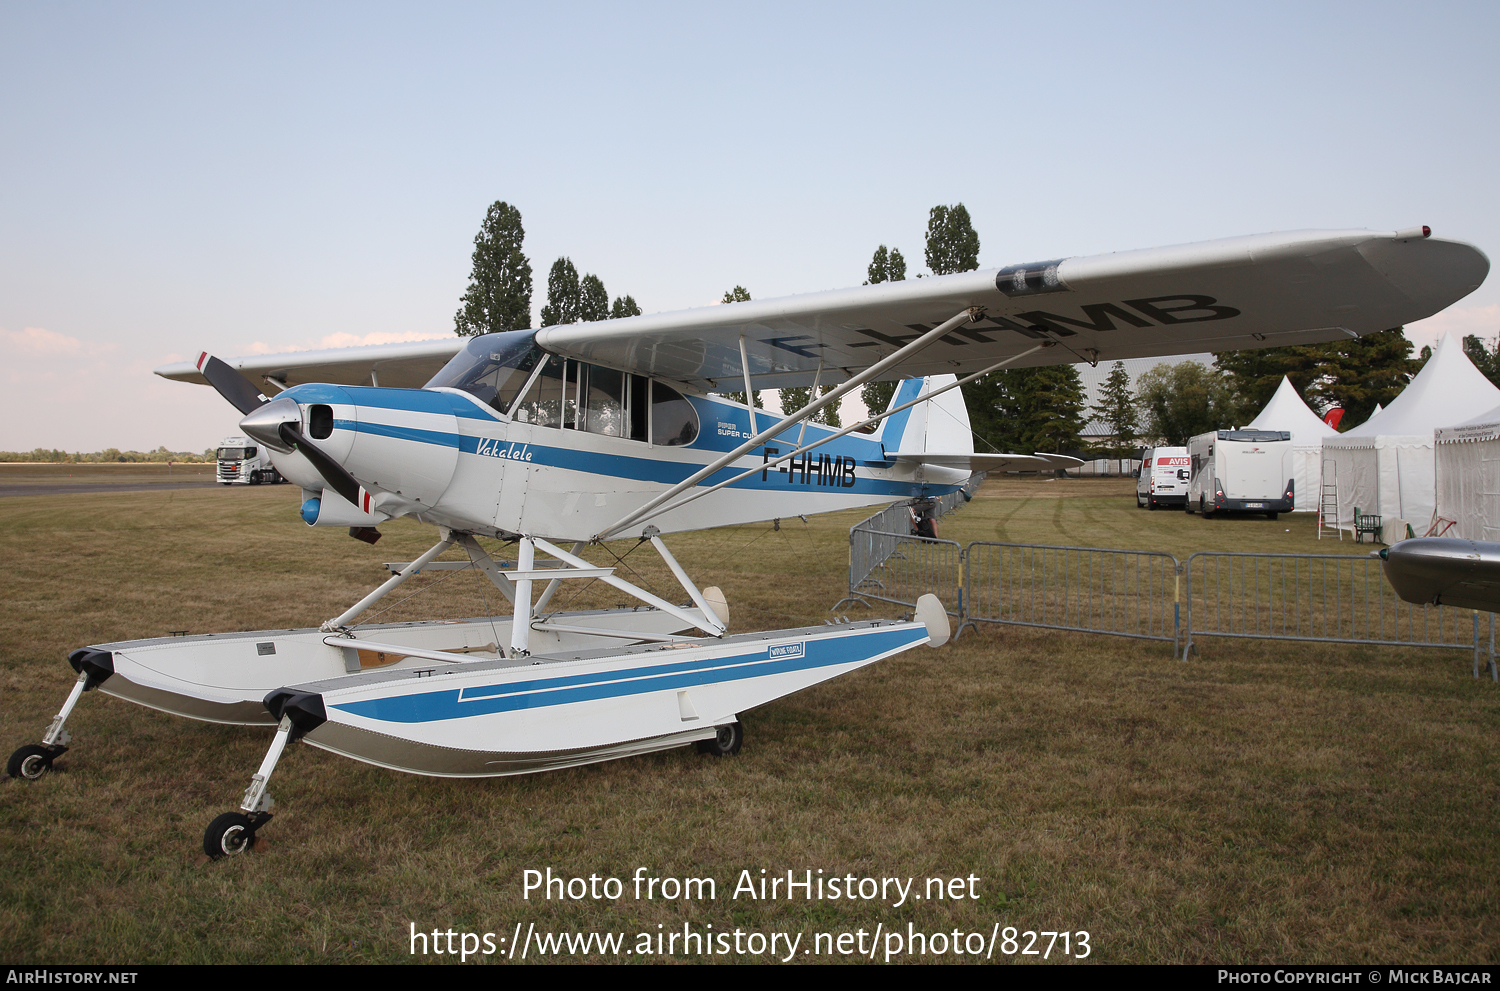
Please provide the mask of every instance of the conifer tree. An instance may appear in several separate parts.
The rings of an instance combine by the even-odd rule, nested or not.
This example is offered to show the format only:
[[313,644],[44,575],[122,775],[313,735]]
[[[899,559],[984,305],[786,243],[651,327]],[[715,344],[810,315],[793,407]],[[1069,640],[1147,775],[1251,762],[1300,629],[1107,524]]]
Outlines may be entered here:
[[1115,437],[1114,452],[1122,456],[1133,450],[1139,424],[1139,414],[1133,389],[1123,362],[1116,361],[1102,388],[1099,403],[1089,408],[1092,415],[1108,424]]
[[1364,423],[1373,413],[1376,405],[1388,406],[1405,387],[1422,363],[1411,358],[1412,344],[1405,336],[1401,327],[1327,345],[1328,353],[1320,369],[1322,374],[1309,391],[1311,403],[1317,408],[1339,405],[1346,411],[1340,425],[1346,428]]
[[1487,348],[1483,340],[1476,335],[1468,335],[1462,340],[1465,353],[1475,365],[1493,384],[1500,386],[1500,337],[1497,337],[1492,347]]

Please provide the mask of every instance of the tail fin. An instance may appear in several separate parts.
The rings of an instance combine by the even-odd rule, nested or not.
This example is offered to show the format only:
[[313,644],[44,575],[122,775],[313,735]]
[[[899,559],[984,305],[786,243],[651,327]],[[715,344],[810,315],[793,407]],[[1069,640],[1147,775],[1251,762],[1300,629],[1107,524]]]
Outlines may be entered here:
[[[960,389],[951,389],[937,397],[883,420],[875,434],[888,452],[918,453],[937,452],[948,454],[973,453],[971,425]],[[903,380],[899,385],[888,408],[895,408],[956,381],[956,376],[950,374]]]

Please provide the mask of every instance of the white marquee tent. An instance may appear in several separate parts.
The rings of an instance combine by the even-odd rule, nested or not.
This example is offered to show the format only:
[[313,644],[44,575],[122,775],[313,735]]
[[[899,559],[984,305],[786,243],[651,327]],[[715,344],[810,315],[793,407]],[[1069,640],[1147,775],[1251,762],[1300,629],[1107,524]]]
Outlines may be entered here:
[[1500,405],[1462,424],[1437,430],[1435,451],[1437,515],[1456,524],[1443,535],[1485,541],[1500,541]]
[[1352,529],[1354,510],[1408,521],[1419,535],[1426,531],[1433,519],[1436,505],[1435,460],[1435,432],[1440,428],[1460,423],[1500,404],[1500,391],[1476,368],[1463,351],[1459,341],[1446,334],[1426,364],[1390,405],[1360,426],[1323,442],[1324,476],[1336,486],[1339,527]]
[[1276,392],[1258,416],[1248,424],[1248,428],[1290,431],[1294,447],[1286,456],[1284,476],[1294,480],[1294,511],[1314,511],[1318,510],[1323,438],[1338,436],[1336,431],[1319,418],[1306,404],[1285,375]]

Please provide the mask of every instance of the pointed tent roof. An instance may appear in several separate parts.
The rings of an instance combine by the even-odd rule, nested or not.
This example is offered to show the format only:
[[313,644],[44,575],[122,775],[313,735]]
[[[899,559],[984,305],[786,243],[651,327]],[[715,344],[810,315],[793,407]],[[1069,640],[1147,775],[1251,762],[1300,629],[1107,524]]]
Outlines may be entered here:
[[1406,436],[1423,435],[1430,437],[1436,429],[1462,422],[1500,404],[1500,391],[1473,364],[1451,333],[1445,333],[1437,348],[1421,370],[1388,407],[1342,437]]
[[1292,433],[1294,442],[1317,443],[1324,436],[1337,436],[1337,431],[1330,427],[1310,409],[1286,376],[1284,376],[1276,392],[1257,417],[1247,425],[1251,429],[1287,430]]

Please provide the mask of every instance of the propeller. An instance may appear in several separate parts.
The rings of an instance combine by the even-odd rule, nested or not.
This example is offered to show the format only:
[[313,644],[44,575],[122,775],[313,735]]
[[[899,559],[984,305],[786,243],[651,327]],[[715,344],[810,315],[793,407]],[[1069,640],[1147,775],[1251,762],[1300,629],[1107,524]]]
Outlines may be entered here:
[[247,379],[227,363],[203,351],[197,363],[198,370],[219,393],[243,414],[248,414],[270,401]]
[[245,416],[240,425],[248,434],[274,450],[289,453],[295,450],[306,458],[323,478],[330,488],[351,504],[364,509],[361,485],[346,469],[309,440],[302,431],[300,406],[290,399],[269,400],[242,374],[218,358],[203,351],[197,363],[198,370],[219,393]]

